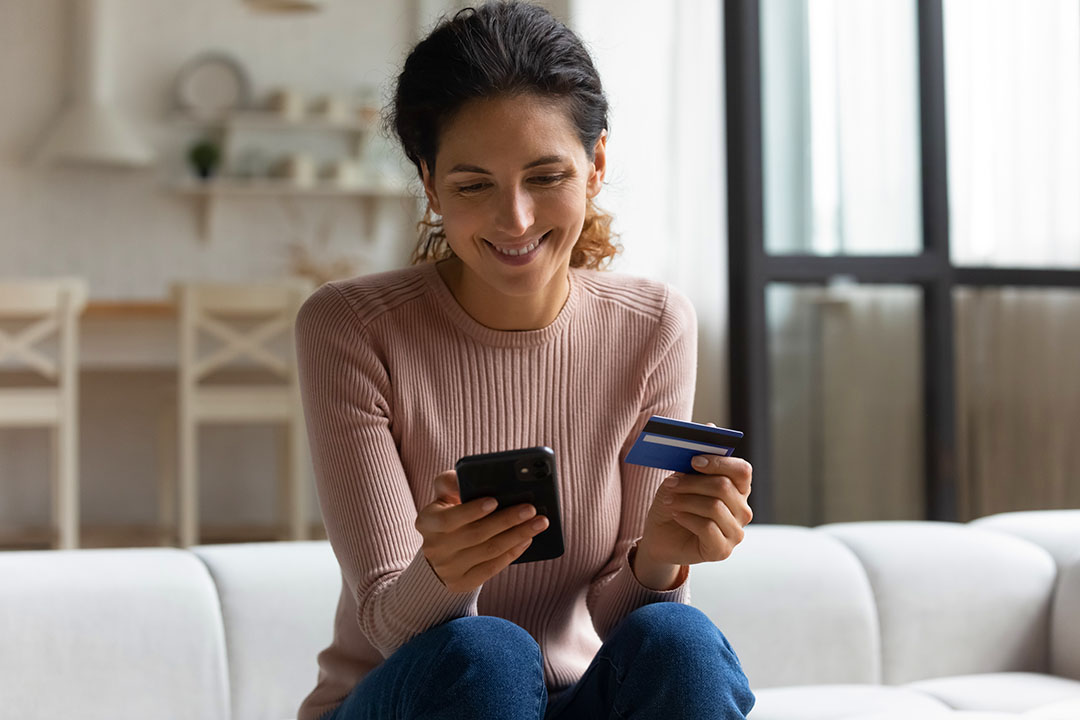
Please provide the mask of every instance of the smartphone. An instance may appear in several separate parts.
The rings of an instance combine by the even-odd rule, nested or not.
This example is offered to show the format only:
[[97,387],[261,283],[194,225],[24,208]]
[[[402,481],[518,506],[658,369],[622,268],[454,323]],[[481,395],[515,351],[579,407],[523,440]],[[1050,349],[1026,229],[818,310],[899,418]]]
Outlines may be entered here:
[[538,514],[548,518],[549,524],[545,530],[533,537],[531,545],[510,564],[516,564],[556,558],[564,554],[558,494],[556,457],[552,449],[545,445],[527,448],[466,456],[459,459],[455,465],[462,504],[481,497],[493,497],[499,502],[496,511],[522,503],[532,503]]

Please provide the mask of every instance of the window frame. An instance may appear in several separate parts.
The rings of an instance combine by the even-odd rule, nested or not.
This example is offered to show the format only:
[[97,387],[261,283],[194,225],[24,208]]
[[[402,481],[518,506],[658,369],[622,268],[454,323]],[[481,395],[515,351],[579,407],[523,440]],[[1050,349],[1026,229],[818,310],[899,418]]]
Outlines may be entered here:
[[723,23],[726,121],[730,359],[729,370],[731,423],[746,433],[743,454],[754,466],[754,522],[772,523],[775,517],[775,485],[772,476],[771,404],[765,294],[769,283],[824,285],[841,276],[861,284],[916,285],[922,289],[922,344],[924,412],[926,520],[958,522],[958,493],[956,471],[956,406],[954,290],[959,287],[1080,288],[1080,270],[1063,269],[956,266],[951,261],[948,212],[943,0],[917,0],[917,24],[922,220],[922,252],[917,255],[770,255],[765,250],[760,41],[760,0],[725,0]]

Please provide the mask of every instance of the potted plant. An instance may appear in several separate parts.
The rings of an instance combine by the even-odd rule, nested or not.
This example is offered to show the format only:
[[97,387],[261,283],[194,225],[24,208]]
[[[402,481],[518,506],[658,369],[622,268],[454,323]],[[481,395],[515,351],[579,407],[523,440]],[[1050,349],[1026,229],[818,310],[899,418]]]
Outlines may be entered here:
[[212,177],[220,163],[221,157],[221,149],[217,143],[208,139],[204,139],[193,145],[188,152],[188,159],[200,179],[206,180]]

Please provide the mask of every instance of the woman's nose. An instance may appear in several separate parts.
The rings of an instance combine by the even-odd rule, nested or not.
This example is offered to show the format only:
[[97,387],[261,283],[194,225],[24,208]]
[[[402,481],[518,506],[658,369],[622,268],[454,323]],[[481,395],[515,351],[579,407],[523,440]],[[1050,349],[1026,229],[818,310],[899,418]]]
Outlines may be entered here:
[[511,237],[517,237],[523,235],[534,223],[534,214],[533,199],[527,190],[517,187],[512,187],[498,193],[496,199],[495,224],[497,230]]

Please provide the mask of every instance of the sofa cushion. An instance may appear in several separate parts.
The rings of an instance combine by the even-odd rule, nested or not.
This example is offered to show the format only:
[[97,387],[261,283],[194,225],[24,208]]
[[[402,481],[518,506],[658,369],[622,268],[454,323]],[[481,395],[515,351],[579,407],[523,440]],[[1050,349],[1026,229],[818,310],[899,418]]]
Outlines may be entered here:
[[848,685],[821,685],[754,690],[756,698],[755,706],[748,715],[748,720],[832,720],[876,712],[889,711],[900,713],[906,718],[922,718],[950,710],[948,706],[933,698],[908,688],[871,685],[852,684]]
[[691,603],[710,617],[732,644],[753,689],[820,683],[874,683],[880,681],[880,655],[877,618],[869,582],[853,552],[832,537],[803,527],[769,525],[747,526],[744,539],[726,561],[693,565],[690,575]]
[[229,659],[233,720],[277,720],[294,717],[302,701],[315,685],[318,673],[317,654],[331,642],[334,617],[342,581],[340,568],[328,541],[264,542],[198,546],[191,549],[206,565],[217,587],[225,624],[225,638]]
[[229,717],[228,684],[223,626],[215,587],[203,564],[193,554],[172,548],[0,551],[0,694],[3,716],[23,720],[67,718],[107,718],[117,720],[167,717],[182,720],[225,720]]
[[1049,622],[1057,570],[1049,552],[1025,540],[960,523],[883,521],[829,524],[818,528],[847,544],[859,558],[869,578],[879,611],[883,657],[881,682],[892,686],[935,677],[999,672],[1047,672],[1049,664]]
[[1080,716],[1080,699],[1071,699],[1043,706],[1023,714],[1024,720],[1077,720]]
[[891,711],[877,712],[864,715],[844,716],[843,720],[1021,720],[1024,716],[1009,713],[970,711],[941,710],[930,714],[913,715],[903,711]]
[[1026,712],[1067,699],[1080,699],[1080,682],[1045,674],[1027,673],[986,673],[984,674],[940,678],[910,683],[907,687],[931,695],[955,709],[978,711],[992,711],[1018,713]]
[[975,527],[1006,533],[1029,540],[1047,549],[1055,559],[1059,566],[1063,566],[1080,557],[1080,509],[1066,510],[1044,510],[1000,513],[972,520],[969,524]]

